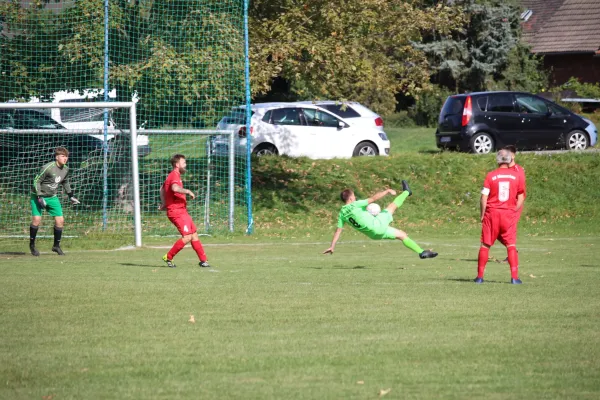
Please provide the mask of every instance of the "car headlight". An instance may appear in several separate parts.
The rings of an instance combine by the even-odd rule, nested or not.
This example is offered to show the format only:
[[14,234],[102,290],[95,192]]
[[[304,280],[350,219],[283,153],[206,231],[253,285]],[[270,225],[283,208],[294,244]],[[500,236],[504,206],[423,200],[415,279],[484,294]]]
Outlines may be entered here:
[[388,139],[387,135],[383,132],[378,132],[379,135],[382,140],[387,141]]

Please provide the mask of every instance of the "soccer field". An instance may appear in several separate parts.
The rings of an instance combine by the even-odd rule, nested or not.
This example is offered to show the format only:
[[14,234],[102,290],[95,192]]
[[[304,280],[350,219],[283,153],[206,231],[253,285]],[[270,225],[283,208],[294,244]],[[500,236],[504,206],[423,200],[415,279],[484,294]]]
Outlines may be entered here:
[[[422,244],[440,252],[438,259],[421,260],[398,242],[341,241],[334,256],[320,255],[329,243],[283,243],[206,245],[212,269],[198,269],[194,252],[187,247],[177,256],[177,269],[164,268],[160,258],[167,250],[155,248],[138,250],[69,252],[65,258],[43,253],[41,257],[0,254],[0,294],[0,399],[283,399],[469,399],[562,398],[593,399],[600,398],[600,285],[597,237],[524,238],[519,248],[522,285],[509,285],[509,266],[490,260],[483,286],[471,283],[476,273],[477,237],[466,237],[436,238]],[[502,260],[506,253],[496,245],[490,255]]]

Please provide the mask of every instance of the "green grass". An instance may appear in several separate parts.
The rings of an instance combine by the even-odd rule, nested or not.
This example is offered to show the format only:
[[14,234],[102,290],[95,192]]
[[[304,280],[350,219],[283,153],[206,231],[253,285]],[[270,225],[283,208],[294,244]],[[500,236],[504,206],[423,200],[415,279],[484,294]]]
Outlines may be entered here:
[[[596,236],[540,237],[523,235],[520,246],[522,287],[509,285],[508,265],[489,261],[485,285],[470,283],[476,272],[477,235],[412,235],[415,240],[441,253],[435,260],[420,260],[400,243],[365,241],[351,233],[343,237],[334,256],[320,255],[328,244],[280,242],[239,244],[206,246],[213,270],[198,269],[194,254],[188,247],[176,258],[178,269],[161,267],[162,249],[104,252],[69,252],[65,258],[46,254],[39,257],[0,255],[0,398],[7,399],[137,399],[307,399],[376,399],[380,390],[391,389],[385,399],[465,399],[564,398],[595,399],[600,396],[600,300]],[[496,246],[490,254],[501,260],[505,253]],[[193,314],[196,324],[187,322]]]

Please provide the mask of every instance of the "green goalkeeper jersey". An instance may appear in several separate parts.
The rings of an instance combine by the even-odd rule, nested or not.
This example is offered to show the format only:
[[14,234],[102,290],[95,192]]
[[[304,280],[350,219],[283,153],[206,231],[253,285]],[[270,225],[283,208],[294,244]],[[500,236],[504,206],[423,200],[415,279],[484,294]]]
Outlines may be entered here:
[[56,196],[58,189],[58,184],[62,185],[66,193],[71,193],[72,191],[69,180],[69,169],[67,165],[63,165],[62,168],[57,165],[55,161],[53,161],[43,166],[40,173],[35,178],[33,191],[36,196],[49,197]]

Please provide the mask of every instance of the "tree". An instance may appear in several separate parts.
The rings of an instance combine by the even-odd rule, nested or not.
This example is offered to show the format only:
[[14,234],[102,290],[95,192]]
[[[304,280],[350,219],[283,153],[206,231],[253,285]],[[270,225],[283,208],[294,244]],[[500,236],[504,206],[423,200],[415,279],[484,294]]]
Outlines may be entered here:
[[454,31],[450,34],[431,35],[424,44],[415,45],[426,53],[431,64],[437,72],[433,77],[433,81],[453,89],[457,92],[486,90],[492,88],[503,88],[515,90],[534,90],[544,84],[544,74],[540,74],[541,61],[531,54],[528,48],[522,41],[518,2],[508,2],[497,0],[476,1],[472,0],[455,1],[455,3],[463,8],[467,20],[463,29]]
[[283,78],[291,83],[291,89],[299,98],[316,99],[322,98],[361,101],[380,113],[392,112],[395,107],[395,95],[399,92],[416,94],[429,85],[429,68],[425,53],[411,44],[420,41],[424,31],[448,34],[462,23],[458,8],[441,4],[428,8],[421,8],[418,2],[375,0],[259,0],[252,2],[250,13],[252,94],[260,94],[268,91],[275,77]]

